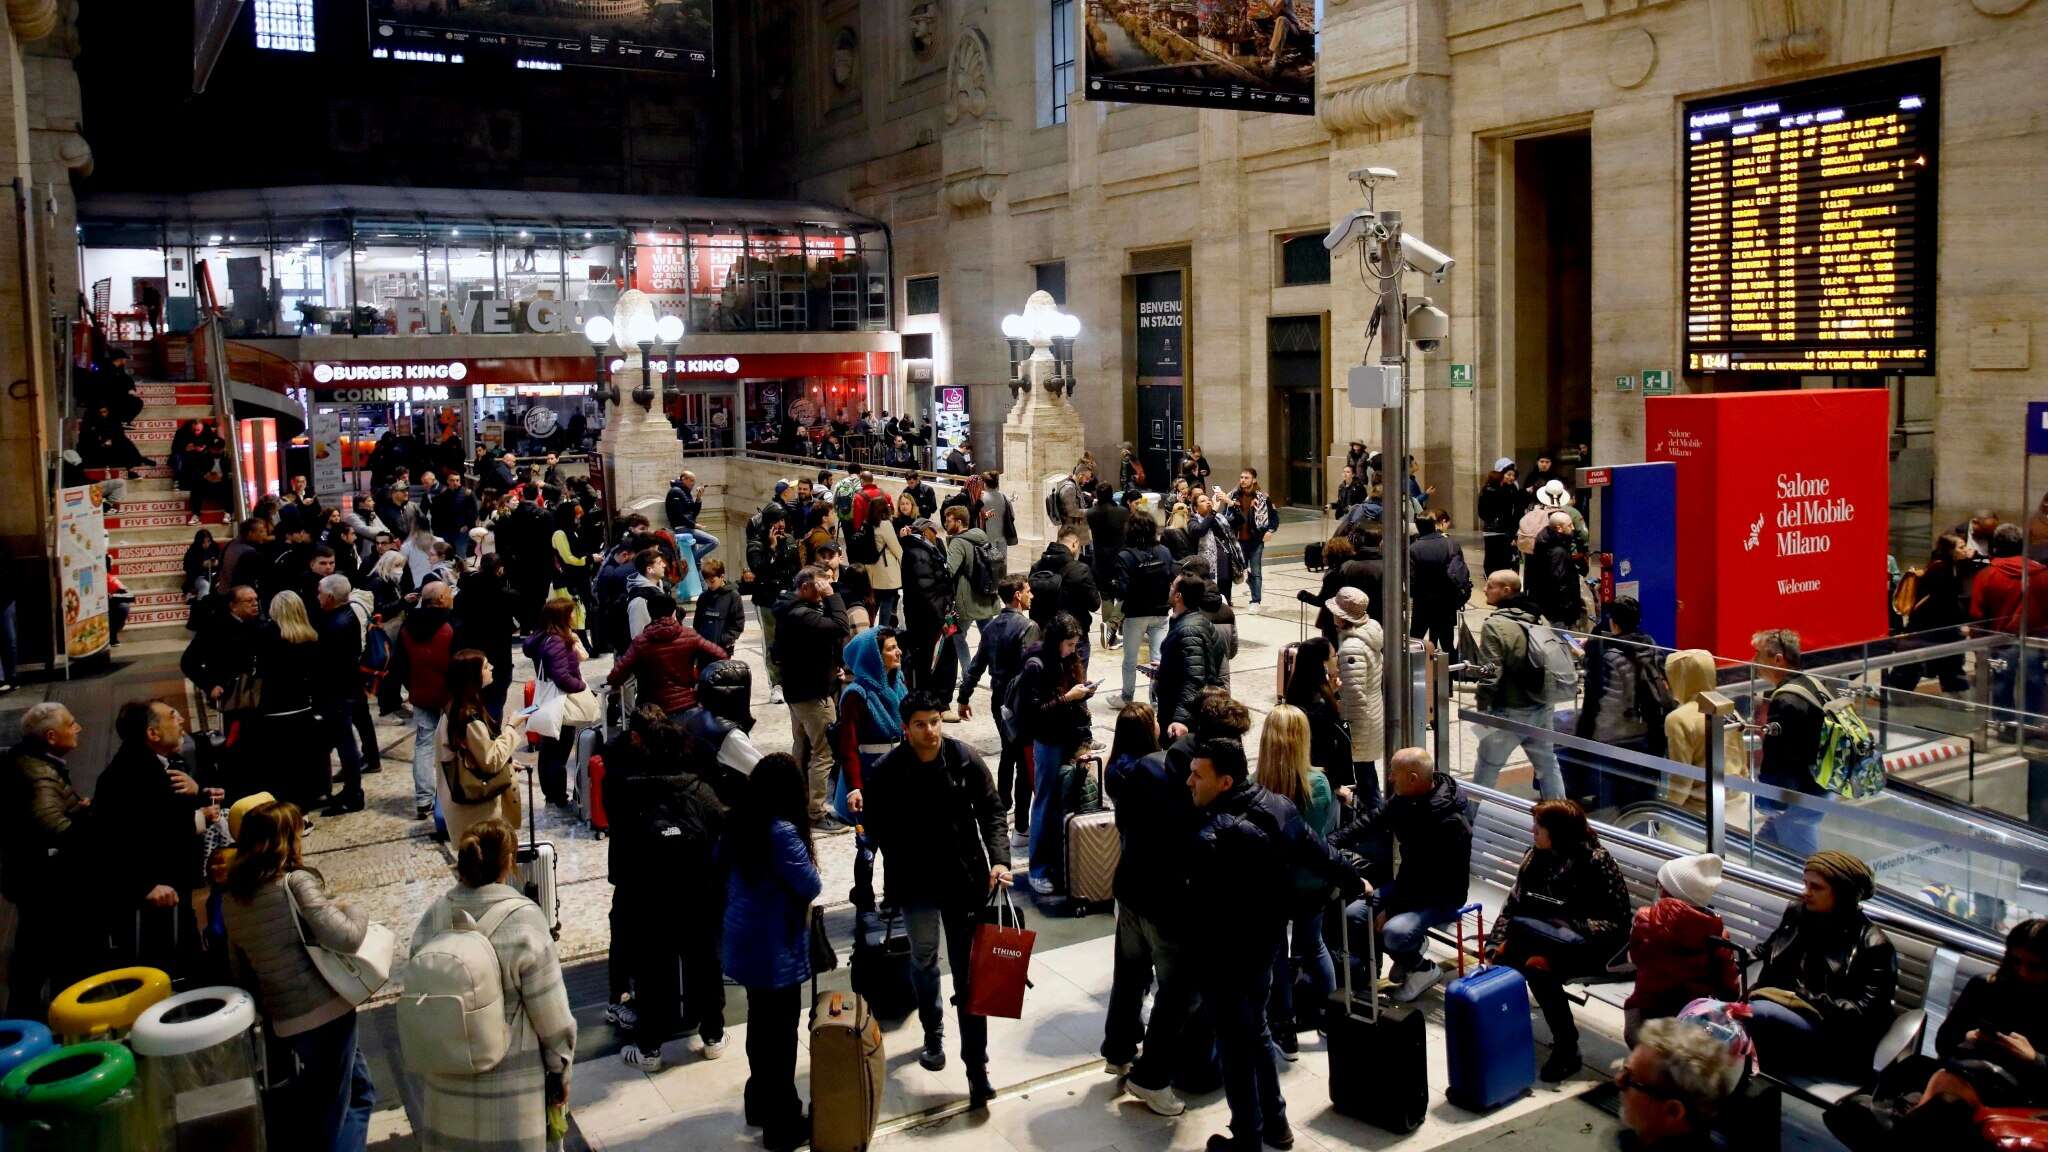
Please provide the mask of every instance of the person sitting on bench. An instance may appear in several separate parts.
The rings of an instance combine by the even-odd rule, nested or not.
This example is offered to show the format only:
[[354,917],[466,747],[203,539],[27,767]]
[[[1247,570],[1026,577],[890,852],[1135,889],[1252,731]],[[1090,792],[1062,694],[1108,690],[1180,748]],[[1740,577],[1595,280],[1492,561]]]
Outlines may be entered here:
[[1722,883],[1723,860],[1712,853],[1667,860],[1658,870],[1659,900],[1635,912],[1628,943],[1629,956],[1636,969],[1636,983],[1625,1005],[1625,1039],[1633,1041],[1645,1020],[1676,1016],[1687,1004],[1702,997],[1730,1001],[1740,999],[1739,976],[1733,949],[1727,944],[1723,919],[1708,907]]
[[1391,832],[1400,848],[1400,866],[1393,882],[1344,909],[1354,934],[1376,926],[1384,949],[1392,960],[1393,1001],[1413,1002],[1441,978],[1441,969],[1422,955],[1427,929],[1456,921],[1468,895],[1472,832],[1465,801],[1453,777],[1438,771],[1427,751],[1413,747],[1397,751],[1389,761],[1388,802],[1339,828],[1329,840],[1365,876],[1371,866],[1362,858],[1382,832]]
[[1866,863],[1844,852],[1829,850],[1809,855],[1804,864],[1804,897],[1787,907],[1783,921],[1758,951],[1759,971],[1750,995],[1751,1018],[1748,1026],[1764,1071],[1774,1076],[1813,1075],[1846,1078],[1859,1083],[1867,1080],[1875,1047],[1892,1020],[1898,961],[1891,941],[1859,907],[1874,891],[1874,876]]
[[1670,1152],[1722,1147],[1713,1140],[1713,1125],[1723,1103],[1732,1095],[1741,1080],[1742,1064],[1727,1044],[1706,1027],[1681,1019],[1650,1020],[1614,1078],[1620,1093],[1620,1118],[1633,1139],[1632,1147]]
[[1600,844],[1582,808],[1571,799],[1538,802],[1531,812],[1534,847],[1524,856],[1514,885],[1485,944],[1488,960],[1522,972],[1552,1034],[1552,1053],[1539,1072],[1546,1082],[1559,1082],[1576,1073],[1581,1064],[1577,1029],[1563,984],[1575,975],[1604,973],[1608,962],[1626,942],[1630,912],[1626,883],[1616,862]]

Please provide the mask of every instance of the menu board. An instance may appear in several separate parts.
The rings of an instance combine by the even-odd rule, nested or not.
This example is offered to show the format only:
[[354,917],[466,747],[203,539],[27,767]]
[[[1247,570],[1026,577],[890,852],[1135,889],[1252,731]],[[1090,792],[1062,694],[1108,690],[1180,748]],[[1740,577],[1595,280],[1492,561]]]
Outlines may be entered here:
[[1929,374],[1933,371],[1939,65],[1928,60],[1688,103],[1684,110],[1687,136],[1685,222],[1686,365],[1691,372]]

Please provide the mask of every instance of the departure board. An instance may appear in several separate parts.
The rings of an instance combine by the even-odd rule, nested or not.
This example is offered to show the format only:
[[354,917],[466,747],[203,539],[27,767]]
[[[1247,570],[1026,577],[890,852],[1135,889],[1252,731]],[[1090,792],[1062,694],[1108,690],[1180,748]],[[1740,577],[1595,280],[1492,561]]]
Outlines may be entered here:
[[1928,60],[1686,104],[1686,365],[1692,373],[1929,374],[1933,369],[1939,63]]

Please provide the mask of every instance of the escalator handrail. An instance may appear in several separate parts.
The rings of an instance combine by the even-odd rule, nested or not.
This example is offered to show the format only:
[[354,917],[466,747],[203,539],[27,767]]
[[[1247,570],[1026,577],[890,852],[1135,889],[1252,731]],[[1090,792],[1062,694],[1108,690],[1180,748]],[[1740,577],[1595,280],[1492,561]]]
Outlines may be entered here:
[[1911,782],[1894,778],[1888,781],[1885,791],[1904,795],[1909,802],[1927,807],[1968,813],[1968,819],[1990,831],[2009,836],[2030,848],[2048,853],[2048,831],[1999,811],[1967,804]]

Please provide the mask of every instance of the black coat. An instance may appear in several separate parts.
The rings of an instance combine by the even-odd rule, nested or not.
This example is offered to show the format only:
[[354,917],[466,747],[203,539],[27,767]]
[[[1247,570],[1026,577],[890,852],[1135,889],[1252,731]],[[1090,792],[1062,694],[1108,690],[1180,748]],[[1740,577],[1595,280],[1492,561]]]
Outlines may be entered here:
[[1454,778],[1438,771],[1430,792],[1421,796],[1390,795],[1379,808],[1344,825],[1330,837],[1333,848],[1365,853],[1378,832],[1391,832],[1400,847],[1400,865],[1383,909],[1391,914],[1428,909],[1455,909],[1467,903],[1472,835],[1467,807]]
[[[1516,916],[1563,923],[1585,939],[1585,953],[1603,958],[1612,955],[1626,944],[1632,920],[1629,893],[1620,869],[1607,850],[1596,845],[1586,852],[1568,855],[1552,851],[1528,850],[1518,869],[1515,883],[1488,937],[1496,947],[1508,938],[1508,926]],[[1561,902],[1561,909],[1544,906],[1531,897],[1540,897]]]
[[1201,810],[1189,857],[1190,889],[1201,898],[1194,922],[1196,943],[1210,962],[1226,973],[1262,969],[1272,962],[1273,951],[1285,922],[1301,910],[1297,899],[1275,897],[1301,892],[1303,879],[1315,879],[1326,887],[1350,895],[1363,890],[1362,880],[1307,825],[1293,803],[1250,782],[1242,782]]
[[1579,589],[1579,571],[1574,553],[1575,543],[1573,532],[1547,527],[1537,536],[1525,573],[1524,593],[1539,605],[1545,618],[1554,625],[1576,628],[1584,614],[1583,601]]
[[1383,557],[1375,550],[1369,555],[1358,556],[1324,572],[1321,586],[1314,594],[1304,590],[1296,594],[1299,601],[1313,605],[1317,609],[1316,628],[1335,645],[1338,637],[1333,615],[1327,605],[1342,588],[1351,587],[1365,592],[1368,597],[1368,616],[1376,622],[1381,621]]
[[[164,884],[185,895],[197,887],[201,878],[201,838],[194,814],[205,805],[204,795],[185,796],[174,793],[164,762],[142,742],[123,743],[98,779],[91,809],[99,843],[96,853],[107,898],[118,919],[156,887]],[[183,762],[172,756],[169,767],[183,769]]]
[[208,614],[180,659],[182,673],[204,692],[216,687],[231,692],[237,678],[255,668],[257,644],[264,626],[261,620],[241,621],[226,611],[225,600],[217,599],[205,610]]
[[1017,687],[1016,729],[1020,738],[1055,746],[1068,756],[1091,739],[1092,732],[1087,699],[1065,701],[1060,698],[1076,684],[1060,661],[1039,643],[1026,649]]
[[673,481],[664,500],[665,511],[671,530],[678,532],[695,529],[702,510],[703,500],[697,492],[685,489],[679,481]]
[[1197,699],[1204,688],[1221,682],[1221,671],[1213,665],[1213,656],[1219,646],[1216,628],[1201,611],[1189,610],[1174,618],[1160,647],[1153,696],[1159,724],[1162,730],[1175,723],[1193,726]]
[[1045,605],[1034,599],[1032,615],[1043,627],[1056,612],[1063,611],[1073,615],[1084,634],[1092,623],[1093,615],[1101,606],[1101,598],[1092,569],[1056,540],[1048,546],[1032,569],[1032,573],[1049,572],[1058,575],[1061,581],[1059,595],[1054,603]]
[[1144,757],[1123,759],[1108,766],[1103,786],[1113,804],[1122,849],[1113,886],[1116,901],[1170,931],[1185,930],[1184,920],[1190,910],[1187,869],[1184,860],[1196,822],[1196,813],[1187,784],[1187,761],[1171,759],[1165,750]]
[[1840,1056],[1840,1067],[1868,1070],[1875,1046],[1893,1020],[1898,963],[1890,938],[1859,910],[1819,917],[1808,914],[1801,903],[1788,904],[1783,921],[1758,951],[1759,971],[1753,989],[1775,988],[1793,993],[1820,1013],[1821,1047]]
[[935,906],[951,911],[971,911],[987,900],[989,868],[1010,863],[1007,822],[997,799],[992,775],[979,754],[959,740],[944,738],[936,761],[922,763],[908,741],[899,745],[867,770],[862,783],[864,832],[886,859],[884,902],[897,906]]
[[345,604],[330,612],[323,612],[316,603],[312,607],[314,627],[321,633],[311,683],[314,698],[324,701],[347,701],[362,696],[364,689],[361,668],[363,633],[354,611]]
[[[1940,1027],[1935,1044],[1937,1054],[1977,1088],[1987,1107],[2040,1107],[2048,1103],[2048,1055],[2048,1005],[2048,997],[2010,978],[1977,975],[1965,987]],[[1996,1043],[1972,1043],[1966,1038],[1974,1030],[1988,1038],[1993,1033],[2015,1033],[2027,1038],[2038,1054],[2033,1061],[2021,1061]]]
[[265,623],[257,647],[257,669],[261,684],[261,711],[267,715],[279,715],[299,711],[310,707],[320,648],[318,644],[294,644],[285,642],[274,623]]
[[955,581],[947,575],[947,556],[945,551],[914,532],[902,539],[903,609],[913,631],[937,633],[955,599]]
[[453,538],[459,535],[465,535],[477,525],[479,511],[475,496],[465,488],[445,488],[436,493],[431,501],[430,521],[437,534],[444,538]]
[[738,592],[729,586],[701,592],[696,604],[693,627],[697,632],[728,651],[733,651],[745,628],[745,609]]
[[816,604],[804,601],[792,590],[775,607],[777,634],[773,654],[781,673],[786,700],[792,704],[832,697],[836,692],[844,642],[852,632],[845,607],[837,593]]
[[1418,521],[1419,534],[1410,542],[1410,575],[1413,604],[1418,622],[1430,622],[1455,612],[1468,601],[1472,590],[1472,579],[1461,548],[1453,540],[1439,532],[1428,521]]
[[[1113,578],[1110,584],[1116,596],[1121,599],[1125,617],[1152,617],[1166,615],[1171,584],[1175,575],[1172,555],[1165,546],[1156,544],[1147,549],[1123,548],[1114,553],[1115,561]],[[1102,555],[1101,535],[1097,534],[1098,555]]]

